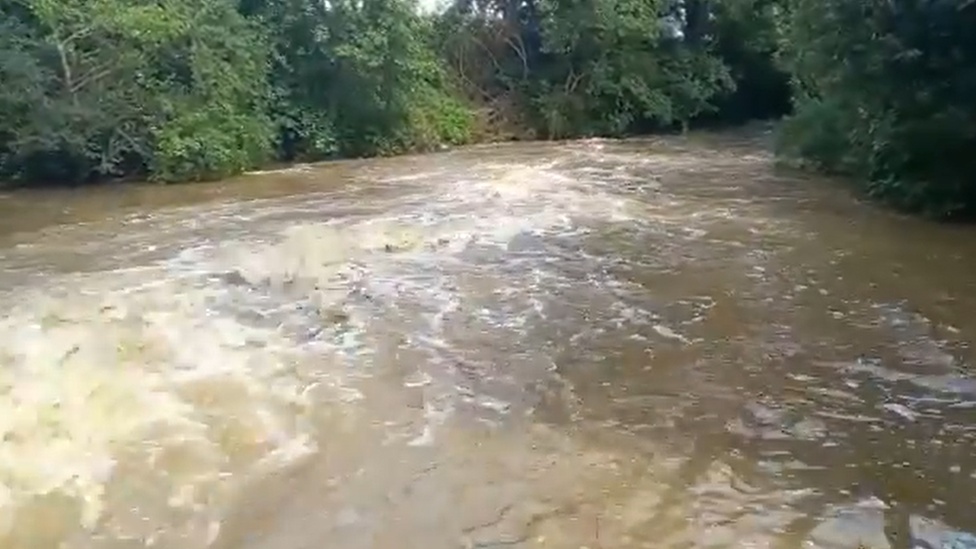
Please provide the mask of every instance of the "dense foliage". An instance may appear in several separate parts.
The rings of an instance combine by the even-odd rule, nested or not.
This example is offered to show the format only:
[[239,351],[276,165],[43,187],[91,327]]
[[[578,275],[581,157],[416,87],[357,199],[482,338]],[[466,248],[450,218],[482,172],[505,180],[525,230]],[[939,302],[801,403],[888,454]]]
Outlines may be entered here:
[[976,3],[972,0],[453,0],[434,13],[409,0],[0,0],[0,180],[22,184],[81,182],[126,177],[176,181],[223,177],[267,162],[397,153],[485,139],[611,136],[780,117],[792,110],[782,130],[781,153],[817,168],[853,175],[874,195],[903,207],[945,215],[970,214],[976,207],[976,155],[967,154],[976,144],[976,32]]
[[213,3],[201,9],[195,0],[168,0],[154,4],[121,0],[6,0],[0,8],[0,169],[6,178],[28,181],[81,181],[148,171],[162,180],[214,177],[236,172],[265,160],[273,129],[266,115],[266,49],[251,47],[264,41],[260,29],[240,16],[231,4]]
[[419,16],[412,3],[400,0],[310,2],[295,0],[72,0],[1,0],[0,5],[0,179],[17,182],[81,182],[125,176],[148,176],[161,182],[210,178],[234,174],[272,159],[317,159],[337,155],[379,154],[468,140],[474,115],[458,94],[432,45],[433,20]]
[[824,169],[852,175],[865,182],[868,193],[904,208],[940,216],[972,216],[976,208],[976,88],[976,1],[962,0],[791,0],[784,26],[783,57],[794,78],[797,114],[785,125],[783,138],[784,152]]

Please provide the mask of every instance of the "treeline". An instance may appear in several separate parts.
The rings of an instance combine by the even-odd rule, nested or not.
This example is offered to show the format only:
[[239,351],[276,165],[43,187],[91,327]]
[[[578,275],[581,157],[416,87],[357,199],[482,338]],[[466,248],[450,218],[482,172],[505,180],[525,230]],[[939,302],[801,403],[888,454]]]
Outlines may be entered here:
[[0,178],[17,182],[81,182],[129,176],[172,182],[227,176],[272,160],[319,159],[339,155],[383,154],[443,142],[462,142],[470,138],[473,112],[455,91],[434,47],[434,19],[419,17],[412,2],[395,0],[0,0]]
[[128,177],[175,181],[222,177],[270,162],[388,154],[488,139],[566,138],[597,135],[616,136],[788,116],[782,132],[781,154],[823,170],[854,175],[869,192],[903,207],[943,215],[966,215],[976,208],[976,148],[976,2],[972,0],[455,0],[433,13],[410,0],[0,0],[0,180],[19,184],[74,183]]

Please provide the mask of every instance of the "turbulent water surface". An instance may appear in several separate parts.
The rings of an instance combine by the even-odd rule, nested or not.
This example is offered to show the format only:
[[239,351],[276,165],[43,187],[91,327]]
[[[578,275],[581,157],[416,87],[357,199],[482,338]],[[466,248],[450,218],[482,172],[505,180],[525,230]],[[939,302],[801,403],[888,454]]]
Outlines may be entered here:
[[7,194],[0,199],[0,464],[0,548],[383,549],[856,547],[967,546],[966,531],[976,531],[976,389],[970,345],[976,335],[976,239],[971,229],[941,227],[876,211],[830,183],[778,171],[758,139],[694,134],[686,138],[485,146],[428,156],[289,168],[210,185]]

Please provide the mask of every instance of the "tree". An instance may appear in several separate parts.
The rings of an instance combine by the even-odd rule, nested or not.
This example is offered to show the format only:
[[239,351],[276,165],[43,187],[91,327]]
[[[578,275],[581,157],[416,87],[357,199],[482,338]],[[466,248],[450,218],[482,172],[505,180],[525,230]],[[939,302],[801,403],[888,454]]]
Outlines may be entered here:
[[782,151],[822,169],[849,174],[864,182],[865,191],[899,207],[945,217],[969,216],[976,213],[976,161],[971,152],[976,144],[976,33],[976,3],[945,0],[790,0],[783,55],[793,76],[797,112],[784,129]]
[[0,148],[3,152],[0,173],[18,180],[82,181],[151,171],[153,176],[165,180],[225,175],[262,161],[268,145],[262,115],[264,63],[259,34],[234,12],[233,6],[221,0],[210,0],[202,5],[188,0],[167,0],[152,4],[131,0],[10,0],[2,6],[5,27],[0,45],[5,53],[0,64],[5,84],[5,100],[0,100],[5,127]]
[[777,58],[779,53],[781,26],[783,22],[785,0],[725,0],[711,3],[710,28],[708,32],[715,53],[728,68],[734,84],[732,88],[719,95],[714,112],[708,114],[707,119],[733,123],[742,123],[757,119],[780,118],[791,111],[790,74],[780,66]]
[[275,63],[269,76],[275,92],[273,111],[278,122],[282,154],[286,157],[320,158],[335,154],[354,155],[384,154],[412,148],[427,148],[438,142],[460,143],[468,139],[471,121],[467,109],[457,97],[431,44],[432,37],[429,22],[419,15],[414,4],[404,0],[374,0],[367,2],[341,0],[325,3],[310,3],[297,0],[247,0],[241,4],[241,12],[258,20],[271,32]]
[[616,135],[686,125],[695,117],[711,108],[711,99],[732,84],[724,67],[705,43],[683,36],[675,22],[675,4],[667,1],[625,0],[537,0],[522,2],[511,0],[479,3],[459,2],[448,14],[448,59],[461,73],[461,79],[492,105],[515,95],[515,104],[537,136],[564,137],[583,135]]

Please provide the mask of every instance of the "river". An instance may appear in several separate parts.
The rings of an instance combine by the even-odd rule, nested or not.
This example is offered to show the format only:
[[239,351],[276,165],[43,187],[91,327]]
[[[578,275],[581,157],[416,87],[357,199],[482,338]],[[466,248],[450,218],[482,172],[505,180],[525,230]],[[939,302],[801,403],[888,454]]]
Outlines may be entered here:
[[136,186],[6,193],[0,201],[0,433],[0,547],[15,549],[201,549],[787,548],[962,546],[976,527],[976,393],[971,344],[976,336],[976,232],[899,216],[859,202],[839,183],[776,168],[761,135],[691,134],[683,137],[478,146],[431,155],[294,167],[193,186]]

